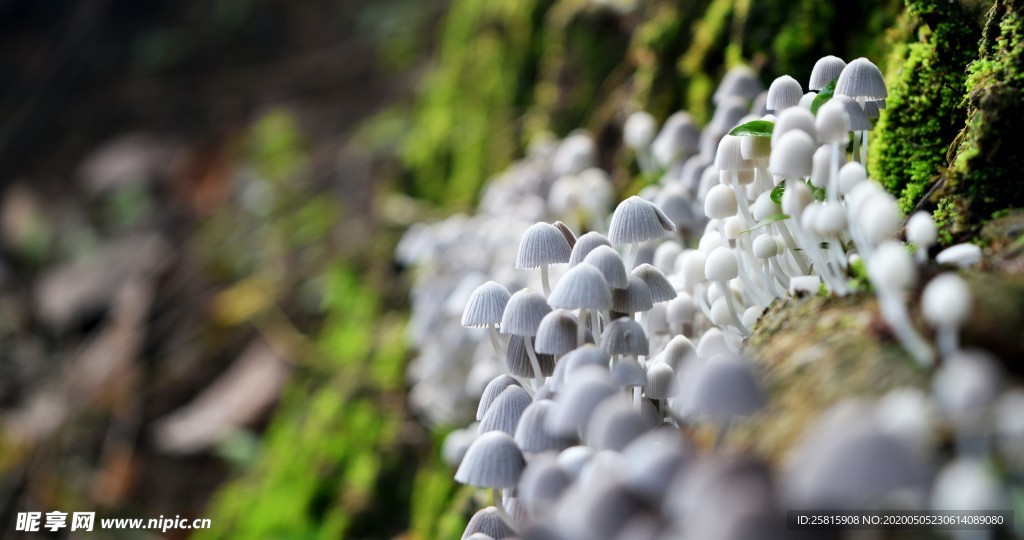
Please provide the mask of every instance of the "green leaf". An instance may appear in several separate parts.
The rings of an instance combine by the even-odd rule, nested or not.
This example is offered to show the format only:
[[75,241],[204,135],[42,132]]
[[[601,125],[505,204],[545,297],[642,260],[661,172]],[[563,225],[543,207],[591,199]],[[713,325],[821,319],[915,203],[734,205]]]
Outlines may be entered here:
[[745,233],[764,227],[773,223],[790,219],[790,216],[786,214],[776,214],[766,217],[760,221],[752,227],[741,232],[741,234]]
[[825,201],[827,195],[825,190],[821,188],[812,185],[812,184],[808,183],[808,187],[810,188],[813,195],[816,201],[821,202]]
[[830,99],[833,97],[837,80],[835,79],[825,85],[812,102],[810,109],[812,113],[816,115],[819,108]]
[[754,120],[738,126],[729,132],[729,135],[740,136],[771,137],[774,125],[774,122],[763,120]]
[[785,188],[785,180],[781,180],[772,190],[770,194],[770,199],[777,205],[781,206],[781,202],[782,198]]

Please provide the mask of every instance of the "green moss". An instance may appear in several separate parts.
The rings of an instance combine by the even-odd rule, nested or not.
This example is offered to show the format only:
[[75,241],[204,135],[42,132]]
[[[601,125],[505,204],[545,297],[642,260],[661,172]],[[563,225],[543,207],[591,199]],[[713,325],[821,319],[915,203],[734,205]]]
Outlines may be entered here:
[[1018,138],[1024,111],[1024,7],[1020,0],[998,0],[989,12],[979,50],[979,59],[971,64],[966,80],[967,124],[954,146],[952,169],[937,196],[942,222],[952,238],[972,236],[984,222],[1003,209],[1024,207],[1024,186],[1019,179],[1024,166],[1024,156]]
[[870,172],[892,193],[897,195],[902,209],[907,213],[915,207],[946,165],[947,148],[962,126],[967,113],[960,105],[966,77],[964,69],[976,56],[976,44],[981,34],[975,13],[958,2],[943,0],[907,0],[908,24],[912,29],[914,41],[899,49],[903,59],[892,64],[895,81],[890,80],[889,99],[874,132],[877,136],[871,143]]

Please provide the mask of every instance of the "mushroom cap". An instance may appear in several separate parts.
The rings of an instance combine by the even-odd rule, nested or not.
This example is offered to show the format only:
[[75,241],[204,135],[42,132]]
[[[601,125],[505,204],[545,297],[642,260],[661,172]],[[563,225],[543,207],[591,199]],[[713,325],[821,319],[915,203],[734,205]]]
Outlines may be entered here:
[[618,245],[637,243],[662,237],[666,231],[672,231],[676,228],[663,211],[652,203],[636,196],[632,196],[619,204],[613,214],[609,228],[609,238],[613,244]]
[[676,298],[677,292],[663,272],[653,265],[644,263],[635,267],[630,275],[640,278],[647,286],[650,291],[652,302],[657,303],[667,301]]
[[685,360],[696,355],[696,351],[692,342],[685,336],[679,335],[672,338],[658,357],[659,361],[664,363],[677,372]]
[[877,244],[895,237],[901,225],[902,217],[898,204],[893,196],[880,190],[862,204],[858,213],[858,222],[866,239],[873,244]]
[[490,381],[486,386],[480,400],[476,415],[476,420],[479,421],[483,419],[484,415],[494,401],[504,390],[510,386],[521,386],[521,383],[513,377],[507,374],[501,374]]
[[616,362],[612,368],[611,374],[613,382],[619,386],[624,387],[636,386],[641,387],[645,386],[647,382],[645,369],[634,359],[626,357]]
[[572,174],[577,174],[595,165],[597,155],[596,146],[592,138],[587,132],[577,131],[569,135],[559,144],[552,157],[552,169],[556,177]]
[[982,512],[997,508],[1006,508],[1007,504],[1003,486],[986,464],[977,458],[961,457],[944,466],[937,476],[932,489],[931,507],[937,510],[972,511]]
[[569,226],[564,223],[560,221],[555,221],[552,225],[561,233],[567,242],[571,249],[575,245],[576,241],[576,237],[574,233]]
[[610,361],[610,355],[601,348],[596,346],[592,343],[588,343],[565,354],[560,360],[556,366],[556,372],[559,366],[564,366],[563,373],[565,377],[570,377],[575,370],[583,366],[591,365],[602,366],[606,369]]
[[850,119],[845,106],[840,99],[830,99],[818,109],[815,119],[815,125],[819,140],[824,143],[845,143],[849,137],[849,133],[852,129]]
[[881,107],[880,109],[879,104],[885,101],[878,101],[870,100],[864,102],[863,106],[863,110],[865,115],[868,119],[876,119],[880,117]]
[[[774,148],[770,158],[769,167],[771,174],[789,179],[798,179],[810,176],[812,171],[813,155],[817,147],[812,137],[802,130],[793,129],[787,132],[780,137],[777,142],[773,144]],[[794,108],[786,111],[799,110]]]
[[845,231],[848,225],[844,208],[838,203],[823,203],[820,207],[815,218],[816,224],[816,229],[822,234],[829,237],[833,237]]
[[763,160],[768,159],[770,155],[772,142],[771,138],[765,137],[745,136],[741,136],[741,154],[744,159],[749,160]]
[[861,57],[850,62],[839,75],[835,90],[835,95],[844,95],[856,98],[861,97],[873,100],[882,99],[888,96],[884,79],[878,67],[868,59]]
[[605,450],[620,451],[630,443],[649,429],[640,414],[634,410],[629,400],[620,394],[613,394],[601,402],[595,409],[584,432],[588,445],[600,451]]
[[613,247],[608,238],[597,232],[590,231],[577,238],[576,244],[573,246],[569,261],[569,266],[572,267],[583,262],[585,258],[591,251],[600,246]]
[[917,281],[917,269],[906,247],[900,243],[893,241],[887,241],[879,245],[866,262],[869,276],[872,282],[877,289],[889,291],[902,291],[914,286]]
[[738,97],[748,101],[752,100],[765,89],[758,77],[756,72],[748,66],[744,65],[738,65],[728,70],[723,77],[719,85],[713,95],[713,102],[718,105],[730,97]]
[[799,82],[786,74],[775,79],[768,88],[766,106],[769,111],[778,112],[788,108],[797,106],[804,92]]
[[505,287],[493,281],[488,281],[473,291],[466,305],[461,322],[463,327],[483,327],[491,324],[500,325],[504,310],[510,298],[510,293]]
[[718,282],[725,282],[738,277],[738,263],[735,255],[730,248],[723,247],[718,247],[709,254],[706,261],[705,270],[705,276],[709,281]]
[[676,383],[676,374],[672,367],[666,362],[655,362],[647,369],[647,383],[645,389],[645,394],[648,398],[655,399],[666,399],[678,395],[678,389]]
[[547,430],[554,435],[571,437],[588,422],[595,406],[604,399],[616,391],[611,382],[607,368],[595,366],[586,366],[575,370],[576,375],[567,381],[564,391],[555,398],[556,408],[548,414]]
[[[669,301],[666,306],[666,320],[668,324],[674,326],[686,323],[691,323],[696,312],[692,297],[689,293],[684,291],[678,293],[677,297]],[[686,338],[683,336],[675,336],[680,337]]]
[[512,436],[516,431],[516,427],[523,412],[532,402],[530,395],[520,386],[513,385],[506,388],[493,402],[486,412],[478,427],[478,432],[482,434],[493,431],[502,431]]
[[836,95],[830,102],[834,100],[842,104],[846,113],[851,131],[868,131],[873,129],[873,125],[861,105],[851,97],[843,95]]
[[475,513],[470,520],[462,536],[462,540],[476,540],[482,538],[490,538],[495,540],[516,538],[516,534],[510,525],[506,523],[499,510],[493,506],[488,506]]
[[592,266],[598,269],[604,277],[608,285],[613,289],[624,289],[627,285],[627,277],[625,267],[621,256],[612,247],[600,245],[593,249],[586,257],[583,262]]
[[961,350],[945,359],[933,378],[932,383],[933,394],[939,407],[959,422],[964,423],[987,422],[986,415],[989,408],[998,396],[1004,385],[1005,374],[995,358],[983,351],[969,350]]
[[[531,378],[535,377],[532,365],[526,346],[526,340],[531,338],[513,334],[509,341],[506,353],[505,366],[512,375],[525,378]],[[553,355],[542,353],[535,351],[542,376],[550,376],[553,372],[556,363]],[[572,340],[575,342],[575,333]]]
[[752,169],[753,165],[743,157],[741,148],[742,144],[742,137],[731,135],[725,135],[719,143],[716,154],[715,165],[722,171],[736,171]]
[[[698,221],[695,215],[692,198],[682,185],[677,182],[661,189],[654,200],[656,206],[662,209],[669,218],[676,226],[678,230],[691,230],[696,226]],[[664,242],[658,247],[675,244],[672,242]]]
[[536,515],[540,514],[559,498],[572,481],[566,471],[559,465],[556,457],[549,455],[538,455],[531,459],[523,473],[519,485],[519,496],[526,502],[528,509]]
[[700,130],[690,114],[679,110],[668,118],[657,136],[651,144],[652,154],[656,162],[663,168],[667,168],[680,160],[697,152],[699,148]]
[[938,253],[935,258],[935,261],[940,264],[954,265],[960,268],[965,268],[971,266],[980,262],[982,255],[981,248],[975,244],[961,243],[949,247]]
[[717,184],[707,192],[704,202],[704,211],[708,218],[715,219],[724,219],[737,214],[738,206],[736,195],[732,188],[723,184]]
[[[749,100],[738,96],[731,96],[725,98],[717,105],[707,128],[703,134],[705,138],[702,142],[709,145],[717,145],[721,137],[739,124],[747,113],[749,109]],[[716,148],[710,147],[712,155]]]
[[803,211],[815,201],[813,194],[807,184],[798,179],[791,182],[788,182],[782,196],[782,211],[794,218],[799,218]]
[[552,310],[541,293],[528,289],[523,289],[511,295],[504,311],[499,331],[503,334],[511,334],[523,336],[534,336],[544,316]]
[[700,250],[691,250],[682,255],[681,268],[684,280],[689,286],[704,282],[706,278],[705,274],[706,256],[704,252]]
[[623,313],[627,313],[644,312],[649,310],[653,307],[653,303],[650,291],[645,282],[638,277],[631,275],[628,279],[627,287],[623,289],[614,289],[612,292],[612,310]]
[[752,249],[754,256],[759,259],[767,259],[776,256],[778,253],[778,247],[773,236],[767,234],[763,234],[756,237],[753,242]]
[[808,135],[813,143],[817,138],[817,133],[814,115],[807,109],[800,107],[793,107],[783,111],[779,116],[774,126],[772,133],[771,142],[773,150],[772,155],[776,153],[779,142],[782,136],[792,131],[802,131]]
[[525,461],[521,452],[512,437],[503,431],[490,431],[479,436],[468,449],[454,477],[457,482],[478,487],[503,488],[515,487],[525,466]]
[[623,126],[623,141],[626,146],[635,150],[645,148],[652,143],[657,133],[657,122],[653,115],[644,111],[638,111],[631,114],[626,120]]
[[556,309],[546,315],[539,326],[534,345],[537,352],[551,355],[560,356],[576,348],[577,328],[577,319],[570,311],[562,309]]
[[725,336],[719,328],[713,327],[704,332],[701,336],[697,344],[695,352],[699,358],[708,359],[720,353],[728,353],[729,349],[725,341]]
[[652,265],[663,273],[674,273],[677,260],[683,251],[683,247],[679,243],[672,241],[668,241],[660,244],[655,250],[654,259]]
[[515,265],[517,269],[535,268],[544,265],[568,263],[570,258],[572,248],[563,233],[553,225],[543,222],[538,222],[528,228],[520,242]]
[[917,245],[919,249],[927,250],[931,246],[935,244],[937,240],[937,229],[934,220],[930,214],[922,211],[918,211],[913,214],[906,223],[906,232],[907,240]]
[[867,176],[866,171],[863,165],[857,162],[849,162],[839,168],[839,192],[845,195],[852,192],[853,188],[858,184],[867,180]]
[[514,439],[524,453],[537,453],[549,451],[560,451],[573,445],[575,439],[568,437],[561,437],[551,434],[547,429],[548,416],[555,406],[554,402],[550,400],[533,401],[522,413],[515,431]]
[[838,79],[846,66],[846,62],[836,56],[828,55],[817,60],[812,70],[808,87],[810,90],[817,91],[822,89],[831,82]]
[[770,199],[770,191],[766,191],[757,196],[751,208],[751,214],[755,221],[760,221],[768,217],[782,212],[781,207]]
[[699,369],[693,384],[693,392],[688,397],[688,410],[700,415],[704,415],[723,420],[729,420],[754,414],[763,407],[767,400],[748,362],[744,358],[726,354],[718,354],[708,359],[704,366]]
[[588,264],[580,264],[570,269],[565,273],[554,287],[549,298],[550,305],[558,308],[571,309],[594,309],[605,310],[611,308],[611,294],[608,284],[601,272],[596,268]]
[[641,325],[637,322],[629,318],[621,317],[607,324],[602,335],[601,346],[605,352],[611,355],[649,355],[649,341]]

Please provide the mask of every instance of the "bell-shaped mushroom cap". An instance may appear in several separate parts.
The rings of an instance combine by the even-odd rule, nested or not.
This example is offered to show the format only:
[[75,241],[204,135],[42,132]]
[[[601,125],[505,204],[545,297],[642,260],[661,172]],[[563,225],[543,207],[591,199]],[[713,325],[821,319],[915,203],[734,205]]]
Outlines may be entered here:
[[549,298],[550,305],[557,308],[572,309],[594,309],[605,310],[611,308],[611,293],[606,280],[598,269],[588,264],[582,264],[569,269],[556,284]]
[[945,466],[938,474],[933,487],[931,499],[931,508],[938,510],[948,510],[961,512],[968,511],[982,512],[1007,507],[1007,502],[1002,483],[996,476],[993,468],[978,458],[960,457]]
[[492,281],[488,281],[474,290],[467,303],[461,321],[463,327],[483,327],[491,324],[500,325],[504,310],[510,298],[510,293],[504,286]]
[[673,273],[676,267],[676,263],[683,251],[683,247],[678,242],[672,241],[667,241],[658,245],[655,250],[654,259],[652,265],[664,273]]
[[584,434],[589,446],[598,450],[621,451],[625,446],[644,433],[652,426],[648,426],[638,412],[634,410],[629,400],[620,394],[615,394],[602,401],[596,408],[588,423]]
[[516,534],[510,525],[505,522],[499,510],[493,506],[489,506],[475,513],[470,520],[462,536],[462,540],[470,540],[475,535],[483,535],[495,540],[516,538]]
[[967,319],[971,312],[972,296],[970,289],[965,281],[954,273],[948,272],[940,275],[930,281],[924,288],[921,301],[921,310],[926,321],[937,327],[960,327]]
[[808,135],[812,141],[816,140],[817,134],[814,115],[808,110],[801,107],[794,107],[785,110],[779,116],[775,123],[772,133],[771,143],[773,150],[773,157],[782,136],[792,131],[802,131]]
[[558,464],[573,481],[579,477],[583,469],[590,461],[595,453],[595,451],[587,446],[577,445],[566,449],[559,453],[556,459]]
[[[749,100],[734,96],[725,98],[716,108],[706,130],[703,134],[704,138],[703,144],[716,145],[720,142],[721,137],[740,123],[749,110]],[[713,155],[715,149],[712,145],[709,149],[709,156]]]
[[623,126],[623,141],[626,146],[634,150],[645,148],[651,144],[657,133],[657,122],[653,115],[644,111],[638,111],[631,114],[626,120]]
[[647,384],[647,379],[645,369],[634,359],[626,357],[614,363],[611,373],[613,382],[617,385],[623,387],[630,387],[634,386],[643,387]]
[[552,355],[560,356],[576,348],[577,326],[577,319],[569,310],[557,309],[546,315],[539,326],[534,345],[537,352]]
[[[596,485],[584,487],[578,485],[570,487],[563,495],[557,508],[554,520],[567,537],[591,540],[615,540],[622,529],[629,523],[630,519],[644,511],[641,501],[627,490],[624,481],[613,475],[605,474]],[[613,451],[606,454],[614,455]]]
[[741,136],[741,153],[744,159],[751,160],[764,160],[769,158],[770,154],[772,141],[767,137]]
[[555,221],[553,224],[554,227],[561,232],[571,249],[575,245],[576,241],[576,236],[569,226],[564,223],[560,221]]
[[523,412],[516,429],[514,439],[524,453],[537,453],[549,451],[560,451],[574,444],[574,439],[569,437],[562,437],[551,434],[547,428],[548,417],[556,404],[550,400],[533,401]]
[[961,243],[949,247],[938,253],[935,258],[935,261],[940,264],[951,265],[961,268],[965,268],[976,264],[981,261],[982,255],[981,248],[975,244]]
[[708,255],[705,268],[705,273],[707,280],[715,282],[726,282],[738,276],[738,263],[735,255],[730,249],[723,247],[718,247]]
[[457,482],[477,487],[506,488],[515,487],[525,466],[525,461],[521,452],[512,437],[503,431],[490,431],[479,436],[469,448],[454,476]]
[[[509,372],[517,377],[530,378],[535,377],[535,373],[527,350],[524,336],[513,335],[510,339],[506,353],[505,365]],[[556,363],[553,355],[542,353],[535,351],[542,376],[549,376],[553,373]],[[575,333],[572,340],[575,341]]]
[[809,82],[808,88],[814,91],[818,91],[822,89],[831,82],[838,79],[846,66],[845,61],[833,55],[829,55],[819,59],[813,67]]
[[844,95],[856,98],[861,97],[873,100],[882,99],[888,96],[883,76],[877,66],[869,60],[862,57],[854,60],[847,65],[839,75],[835,90],[835,95]]
[[648,331],[651,335],[662,335],[669,334],[670,330],[666,318],[666,303],[655,303],[647,313],[646,323]]
[[676,375],[672,367],[668,364],[664,362],[654,362],[647,371],[647,383],[645,389],[645,394],[648,398],[655,399],[666,399],[674,397],[678,394],[678,389],[676,385]]
[[775,79],[770,86],[768,90],[766,105],[768,111],[779,112],[790,107],[794,107],[798,105],[800,100],[804,93],[800,83],[786,74]]
[[618,245],[638,243],[650,240],[661,238],[665,232],[675,230],[675,226],[664,213],[654,204],[636,196],[632,196],[619,204],[613,214],[609,229],[609,238],[612,243]]
[[503,334],[512,334],[522,336],[534,336],[544,316],[552,310],[541,293],[528,289],[523,289],[511,295],[504,311],[499,331]]
[[634,268],[631,275],[640,278],[647,286],[650,292],[653,303],[664,302],[676,298],[677,292],[668,279],[659,269],[650,264],[640,264]]
[[840,167],[839,174],[839,192],[845,195],[851,193],[856,185],[867,180],[867,175],[863,165],[857,162],[850,162]]
[[938,370],[932,382],[933,392],[936,402],[942,410],[960,422],[975,422],[984,418],[985,411],[998,396],[1003,386],[1005,376],[996,359],[983,351],[968,350],[958,352],[944,359],[943,365]]
[[649,341],[641,325],[630,318],[623,317],[610,322],[604,330],[601,341],[601,345],[605,352],[611,355],[649,355]]
[[753,243],[752,250],[755,257],[759,259],[767,259],[776,256],[778,253],[778,245],[773,236],[765,234],[756,237]]
[[865,101],[863,110],[865,115],[868,119],[876,119],[880,117],[880,110],[879,103],[883,103],[885,101]]
[[531,459],[523,473],[519,485],[519,496],[527,503],[527,507],[535,514],[542,514],[547,506],[555,502],[570,484],[572,480],[568,474],[558,463],[557,458],[551,455],[539,455]]
[[476,415],[476,420],[479,421],[483,419],[484,415],[494,401],[504,390],[510,386],[521,386],[521,383],[512,376],[505,374],[501,374],[493,379],[486,385],[479,403]]
[[612,247],[602,245],[595,248],[587,255],[583,262],[595,267],[601,272],[609,286],[614,289],[622,289],[626,287],[627,283],[625,267],[621,257]]
[[725,341],[724,335],[720,329],[713,327],[704,332],[701,336],[696,346],[695,351],[698,357],[704,359],[709,359],[714,356],[721,353],[729,353],[729,349]]
[[679,161],[697,152],[699,148],[700,129],[688,113],[680,111],[675,113],[669,117],[652,144],[652,153],[655,160],[662,168],[667,168]]
[[630,313],[649,311],[653,306],[650,290],[642,279],[631,275],[628,279],[628,286],[623,289],[614,289],[612,292],[612,310],[622,313]]
[[602,349],[597,347],[590,342],[565,354],[557,364],[553,378],[556,383],[556,390],[561,388],[561,386],[574,371],[581,366],[592,365],[607,367],[611,357]]
[[837,99],[830,99],[818,109],[815,121],[815,124],[819,140],[824,143],[845,143],[849,137],[849,132],[852,130],[848,113],[842,101]]
[[577,174],[593,166],[596,161],[596,146],[591,136],[583,131],[577,131],[567,136],[558,146],[552,158],[552,169],[556,177],[572,174]]
[[771,155],[769,166],[771,174],[789,179],[798,179],[810,176],[812,171],[813,155],[817,147],[811,136],[800,130],[791,130],[780,137]]
[[885,241],[875,250],[867,261],[867,268],[869,277],[876,289],[888,291],[903,291],[915,285],[917,281],[917,269],[907,249],[900,243],[893,241]]
[[743,157],[741,148],[742,144],[742,137],[731,135],[725,135],[719,143],[716,154],[715,165],[722,171],[734,171],[747,170],[752,168],[752,164]]
[[626,481],[631,490],[654,507],[661,506],[666,490],[681,470],[689,465],[691,454],[677,431],[657,429],[649,431],[633,440],[622,451],[625,462],[632,464]]
[[842,104],[846,113],[851,130],[856,131],[865,131],[873,129],[873,125],[864,110],[854,99],[848,96],[839,95],[834,97],[831,101],[835,100]]
[[535,268],[544,265],[568,263],[572,250],[566,238],[559,229],[549,223],[539,222],[528,228],[520,242],[515,265],[517,269]]
[[594,407],[615,390],[611,383],[607,369],[596,366],[587,366],[574,370],[574,376],[567,379],[566,389],[555,398],[556,408],[548,414],[547,428],[550,433],[556,435],[570,437],[585,425],[593,411]]
[[721,420],[730,420],[755,414],[765,403],[765,397],[748,362],[744,358],[721,354],[709,359],[696,375],[692,393],[684,397],[688,403],[686,409],[700,415],[704,415]]
[[764,88],[755,71],[748,66],[740,65],[727,70],[713,96],[713,102],[717,105],[723,102],[727,98],[735,96],[748,101],[753,100]]
[[477,431],[482,434],[492,431],[501,431],[513,436],[524,410],[532,403],[532,398],[522,387],[513,385],[505,389],[493,402],[484,414]]
[[786,485],[790,502],[795,507],[854,509],[878,504],[896,493],[917,495],[919,505],[923,500],[927,477],[924,465],[910,450],[892,436],[882,432],[871,424],[872,407],[863,404],[846,402],[831,408],[796,447]]
[[665,348],[657,359],[671,367],[674,371],[678,371],[684,360],[696,355],[696,351],[694,346],[690,340],[684,336],[680,335],[674,337],[666,344]]
[[918,248],[926,250],[937,242],[938,236],[936,224],[930,213],[922,211],[918,211],[911,215],[906,224],[906,235],[908,242],[914,243]]
[[738,205],[735,193],[731,187],[723,184],[717,184],[709,190],[704,199],[704,210],[706,215],[711,219],[725,219],[737,214],[738,209]]
[[597,247],[602,246],[613,247],[608,238],[599,233],[591,231],[584,234],[577,238],[576,243],[573,247],[570,257],[569,262],[570,267],[576,266],[584,261],[587,255]]

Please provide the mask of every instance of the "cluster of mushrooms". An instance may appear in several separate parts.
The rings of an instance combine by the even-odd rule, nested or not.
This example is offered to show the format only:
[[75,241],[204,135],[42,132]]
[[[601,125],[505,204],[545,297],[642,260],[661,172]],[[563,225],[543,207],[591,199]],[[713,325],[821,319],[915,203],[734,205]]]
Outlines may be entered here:
[[[929,214],[915,214],[904,224],[908,245],[896,239],[905,222],[894,198],[864,172],[869,133],[887,94],[880,70],[864,57],[848,63],[829,55],[816,62],[806,92],[793,77],[778,77],[765,92],[754,72],[745,66],[729,70],[714,96],[715,114],[702,131],[684,111],[671,116],[662,127],[644,111],[628,115],[622,133],[641,170],[662,172],[661,182],[620,203],[608,219],[613,192],[608,175],[596,167],[596,144],[584,131],[533,143],[527,157],[490,183],[477,214],[411,228],[399,246],[398,258],[416,268],[411,336],[421,355],[410,365],[411,401],[430,421],[451,425],[475,411],[475,423],[449,434],[443,449],[458,482],[480,488],[480,499],[491,503],[473,516],[462,538],[587,539],[701,539],[787,538],[786,509],[903,509],[994,510],[1008,509],[1024,474],[1024,391],[1008,387],[999,363],[983,351],[961,349],[957,331],[974,309],[970,289],[954,270],[940,274],[924,286],[919,309],[932,330],[924,335],[913,326],[904,296],[917,284],[938,234]],[[863,265],[894,337],[932,378],[931,389],[900,388],[876,400],[847,400],[824,412],[780,467],[730,449],[727,434],[734,424],[753,421],[770,402],[754,363],[743,354],[743,342],[770,303],[803,294],[859,295],[850,278],[852,265]],[[962,244],[938,253],[937,261],[955,268],[974,265],[982,256],[976,247]],[[952,430],[956,448],[938,450],[937,433]],[[957,538],[994,538],[990,530],[956,531]],[[716,434],[711,439],[692,436],[697,429]]]

